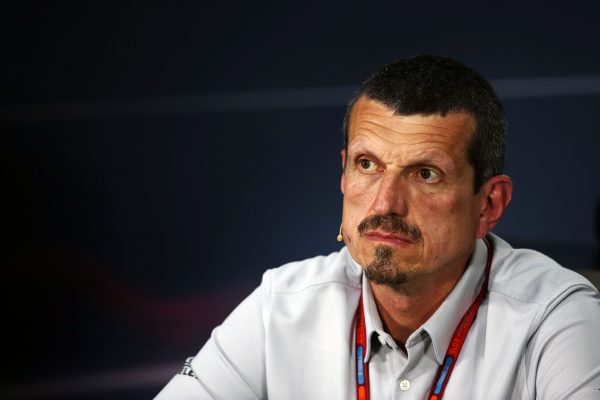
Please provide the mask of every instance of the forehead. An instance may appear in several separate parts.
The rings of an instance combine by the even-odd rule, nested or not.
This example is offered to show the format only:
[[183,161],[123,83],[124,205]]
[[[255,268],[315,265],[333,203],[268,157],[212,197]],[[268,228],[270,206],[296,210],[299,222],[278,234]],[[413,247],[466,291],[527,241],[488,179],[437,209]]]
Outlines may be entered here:
[[411,115],[395,115],[394,110],[379,102],[362,97],[357,101],[351,111],[348,127],[348,141],[349,147],[353,142],[374,139],[385,142],[391,145],[417,145],[426,143],[449,150],[458,148],[465,149],[473,136],[475,129],[475,121],[468,112],[451,112],[443,116],[438,114],[428,115],[415,114]]

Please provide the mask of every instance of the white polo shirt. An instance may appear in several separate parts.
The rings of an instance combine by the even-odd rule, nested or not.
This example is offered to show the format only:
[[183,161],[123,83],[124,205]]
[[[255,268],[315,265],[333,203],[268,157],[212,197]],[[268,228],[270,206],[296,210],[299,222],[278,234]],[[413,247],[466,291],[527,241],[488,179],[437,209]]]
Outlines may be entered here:
[[[456,326],[476,296],[482,283],[487,253],[486,245],[480,240],[463,275],[453,290],[434,314],[407,339],[405,354],[383,328],[370,290],[359,265],[354,262],[346,248],[337,253],[288,264],[266,272],[261,285],[232,312],[186,368],[172,379],[155,399],[225,399],[232,400],[255,399],[285,400],[302,399],[356,399],[355,349],[354,342],[356,309],[362,289],[365,306],[365,322],[369,340],[365,357],[369,364],[371,399],[426,399]],[[496,236],[489,235],[494,249],[488,293],[470,330],[446,388],[444,399],[600,399],[600,298],[596,289],[584,278],[535,251],[515,249]]]

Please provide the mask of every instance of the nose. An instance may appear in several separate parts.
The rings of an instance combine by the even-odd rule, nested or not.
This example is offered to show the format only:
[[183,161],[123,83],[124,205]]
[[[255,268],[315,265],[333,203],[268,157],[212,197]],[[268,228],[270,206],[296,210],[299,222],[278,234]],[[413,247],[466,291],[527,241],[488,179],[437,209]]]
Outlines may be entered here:
[[406,185],[401,176],[387,175],[381,178],[377,192],[373,202],[372,208],[374,213],[380,215],[396,214],[400,216],[406,216],[408,212],[408,206],[407,199],[409,194]]

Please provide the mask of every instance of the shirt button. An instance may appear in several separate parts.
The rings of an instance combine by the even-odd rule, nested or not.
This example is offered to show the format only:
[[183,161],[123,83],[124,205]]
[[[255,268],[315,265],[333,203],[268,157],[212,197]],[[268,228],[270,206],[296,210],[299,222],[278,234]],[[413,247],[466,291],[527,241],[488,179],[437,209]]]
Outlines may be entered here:
[[402,391],[408,391],[410,389],[411,385],[410,381],[405,379],[400,382],[400,387]]

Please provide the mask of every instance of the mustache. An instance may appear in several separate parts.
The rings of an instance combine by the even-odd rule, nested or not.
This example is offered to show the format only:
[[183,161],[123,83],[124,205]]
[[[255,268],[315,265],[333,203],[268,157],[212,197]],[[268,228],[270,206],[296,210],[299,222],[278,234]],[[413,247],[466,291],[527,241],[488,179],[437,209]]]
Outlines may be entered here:
[[409,225],[406,221],[396,214],[389,214],[387,215],[375,215],[369,216],[362,220],[357,229],[361,235],[371,230],[380,229],[386,232],[402,234],[409,237],[414,242],[419,244],[422,240],[422,231],[416,226]]

